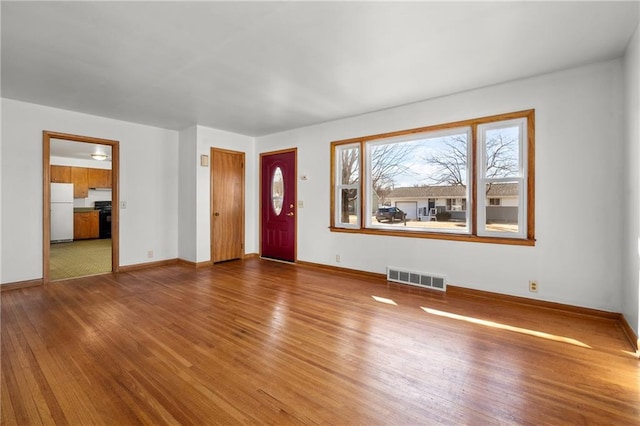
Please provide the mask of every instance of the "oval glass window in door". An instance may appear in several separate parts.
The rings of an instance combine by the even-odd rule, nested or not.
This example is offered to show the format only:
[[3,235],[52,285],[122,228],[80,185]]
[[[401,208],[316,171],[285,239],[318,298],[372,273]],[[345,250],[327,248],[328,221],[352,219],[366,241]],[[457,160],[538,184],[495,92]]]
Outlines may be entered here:
[[274,212],[278,217],[281,213],[283,204],[284,188],[284,183],[282,171],[280,167],[276,167],[273,174],[271,185],[272,190],[271,193],[272,204]]

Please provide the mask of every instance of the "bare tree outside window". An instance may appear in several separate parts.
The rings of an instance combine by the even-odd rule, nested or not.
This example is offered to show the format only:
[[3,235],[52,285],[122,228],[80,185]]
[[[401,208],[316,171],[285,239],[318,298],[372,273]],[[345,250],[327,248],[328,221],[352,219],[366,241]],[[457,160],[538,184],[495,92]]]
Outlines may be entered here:
[[396,179],[399,175],[412,175],[416,173],[411,168],[415,160],[414,155],[420,143],[413,142],[405,142],[403,143],[393,143],[376,145],[372,148],[371,155],[371,178],[372,188],[378,198],[380,204],[384,204],[385,199],[394,188]]
[[359,179],[359,149],[353,148],[351,149],[345,149],[341,151],[341,159],[342,163],[341,178],[343,184],[350,184],[357,183]]
[[486,159],[486,178],[499,178],[520,176],[519,147],[518,127],[512,127],[487,131],[487,136],[485,153]]
[[[434,167],[434,171],[427,179],[430,185],[459,185],[466,187],[467,158],[467,139],[465,134],[447,137],[442,139],[443,148],[424,158],[427,163]],[[485,156],[486,160],[486,178],[499,178],[517,176],[519,172],[519,142],[517,133],[513,132],[513,128],[499,129],[489,132],[487,136]],[[487,193],[491,186],[487,185]]]
[[467,182],[466,176],[467,166],[467,136],[464,134],[442,138],[441,143],[441,148],[434,152],[424,159],[428,164],[434,167],[433,173],[426,178],[429,185],[460,185],[466,188]]

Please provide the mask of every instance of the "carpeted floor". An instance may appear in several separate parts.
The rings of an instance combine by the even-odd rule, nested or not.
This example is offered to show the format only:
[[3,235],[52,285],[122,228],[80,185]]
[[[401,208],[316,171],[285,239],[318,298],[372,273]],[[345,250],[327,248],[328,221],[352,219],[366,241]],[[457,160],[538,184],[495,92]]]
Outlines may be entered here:
[[93,239],[89,240],[79,240],[71,242],[51,244],[50,257],[50,276],[52,280],[91,275],[108,272],[112,271],[111,244],[111,239]]

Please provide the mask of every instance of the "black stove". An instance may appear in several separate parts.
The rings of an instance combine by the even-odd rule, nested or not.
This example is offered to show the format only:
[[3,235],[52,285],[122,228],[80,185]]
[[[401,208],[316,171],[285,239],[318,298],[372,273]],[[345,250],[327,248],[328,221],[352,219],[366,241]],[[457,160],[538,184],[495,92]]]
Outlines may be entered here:
[[112,208],[111,201],[96,201],[94,209],[99,211],[99,230],[100,238],[111,238],[111,212]]

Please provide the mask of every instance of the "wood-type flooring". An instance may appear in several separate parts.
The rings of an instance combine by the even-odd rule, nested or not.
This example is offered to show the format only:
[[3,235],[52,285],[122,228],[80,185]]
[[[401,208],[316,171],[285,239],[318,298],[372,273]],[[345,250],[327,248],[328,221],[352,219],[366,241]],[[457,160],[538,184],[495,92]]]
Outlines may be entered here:
[[512,424],[516,425],[640,424],[640,365],[617,320],[565,312],[506,301],[435,292],[389,283],[382,278],[253,259],[223,263],[202,269],[176,265],[55,282],[45,286],[1,292],[1,418],[4,425],[55,424],[64,425],[203,424],[470,425]]

